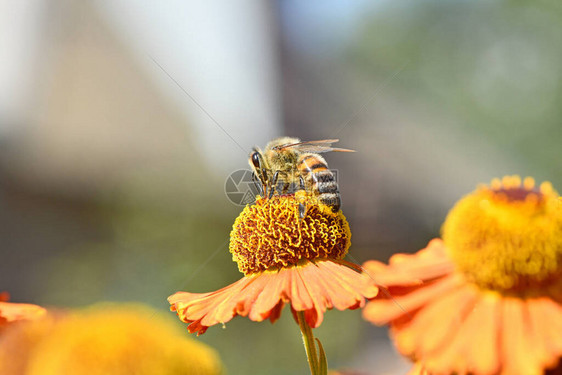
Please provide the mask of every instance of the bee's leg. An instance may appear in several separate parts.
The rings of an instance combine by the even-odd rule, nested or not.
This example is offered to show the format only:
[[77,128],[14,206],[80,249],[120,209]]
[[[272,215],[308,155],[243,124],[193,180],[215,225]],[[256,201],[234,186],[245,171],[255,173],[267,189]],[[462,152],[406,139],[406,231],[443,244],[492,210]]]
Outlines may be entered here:
[[269,187],[270,191],[269,192],[268,198],[271,198],[275,192],[276,190],[279,175],[279,171],[276,171],[273,176]]
[[300,220],[304,219],[306,212],[306,204],[304,203],[299,203],[299,220]]
[[305,186],[304,179],[302,176],[299,176],[300,189],[303,190],[305,190]]
[[[299,216],[300,220],[304,219],[304,217],[306,214],[306,202],[304,203],[299,203]],[[299,176],[299,191],[303,191],[308,198],[308,192],[306,191],[306,187],[304,183],[304,178],[301,176]]]
[[[283,171],[277,171],[279,172],[281,176],[282,182],[281,194],[287,194],[288,191],[290,186],[290,183],[288,182],[287,173]],[[276,180],[276,188],[279,193],[279,185],[278,180]]]
[[262,178],[263,192],[264,197],[266,197],[268,196],[268,192],[269,182],[268,184],[269,179],[268,177],[267,170],[264,168],[262,168],[261,173],[262,171],[263,180]]
[[[304,217],[306,213],[306,203],[299,203],[299,217],[301,221]],[[299,176],[299,185],[300,190],[305,191],[306,191],[304,180],[305,179],[301,176]]]
[[252,173],[252,180],[258,189],[259,194],[262,195],[264,191],[262,182],[258,178],[255,173]]

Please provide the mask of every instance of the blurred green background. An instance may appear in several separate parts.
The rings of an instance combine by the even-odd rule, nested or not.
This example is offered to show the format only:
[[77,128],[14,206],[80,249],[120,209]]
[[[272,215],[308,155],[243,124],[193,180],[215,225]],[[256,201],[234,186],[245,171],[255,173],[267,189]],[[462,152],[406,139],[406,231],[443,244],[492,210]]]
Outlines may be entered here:
[[[179,290],[200,292],[216,290],[242,277],[227,251],[231,224],[243,207],[233,204],[225,193],[225,182],[232,171],[247,168],[247,154],[253,145],[262,145],[275,136],[288,135],[307,140],[340,138],[340,146],[357,150],[356,154],[326,155],[331,168],[337,169],[344,210],[353,232],[352,255],[359,263],[372,258],[386,261],[392,253],[417,251],[436,235],[450,206],[479,183],[508,174],[529,175],[562,189],[562,6],[556,1],[307,1],[161,2],[121,0],[117,1],[35,0],[19,4],[0,2],[0,236],[1,242],[0,289],[10,292],[13,300],[62,307],[81,307],[100,301],[139,301],[167,311],[166,297]],[[230,374],[283,374],[308,372],[298,328],[287,309],[276,325],[238,318],[197,338],[218,349]],[[385,332],[362,321],[359,311],[329,312],[316,334],[324,343],[331,368],[356,368],[371,374],[404,374],[409,366],[394,352]]]

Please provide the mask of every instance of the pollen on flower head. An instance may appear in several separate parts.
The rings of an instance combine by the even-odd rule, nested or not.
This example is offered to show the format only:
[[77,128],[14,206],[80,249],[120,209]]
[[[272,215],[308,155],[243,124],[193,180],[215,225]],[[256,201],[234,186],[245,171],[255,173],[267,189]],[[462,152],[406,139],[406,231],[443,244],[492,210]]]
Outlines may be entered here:
[[562,203],[557,193],[547,181],[536,188],[534,179],[527,177],[523,181],[517,176],[506,176],[502,180],[494,179],[489,186],[480,186],[477,190],[460,200],[449,213],[442,229],[442,236],[449,253],[459,270],[471,281],[483,288],[504,292],[528,290],[562,277]]
[[[286,267],[296,264],[301,260],[312,260],[320,258],[340,259],[344,257],[350,245],[351,232],[345,217],[340,211],[336,213],[313,197],[303,194],[274,196],[270,199],[265,199],[258,196],[255,204],[246,206],[235,222],[230,237],[230,251],[240,271],[247,275],[269,269]],[[303,218],[300,217],[301,204],[305,206],[306,212]]]

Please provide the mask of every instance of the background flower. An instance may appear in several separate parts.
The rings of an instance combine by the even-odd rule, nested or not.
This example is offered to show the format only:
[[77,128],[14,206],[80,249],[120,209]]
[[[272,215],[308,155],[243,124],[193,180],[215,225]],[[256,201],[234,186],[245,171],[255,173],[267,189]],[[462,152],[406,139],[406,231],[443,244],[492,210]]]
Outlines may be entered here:
[[218,375],[223,373],[222,365],[216,352],[204,344],[187,338],[175,329],[171,323],[154,310],[135,304],[118,305],[114,304],[100,304],[82,311],[50,313],[41,319],[12,326],[0,337],[0,373],[14,375],[57,375],[61,374],[124,375],[171,375],[182,374],[205,375]]
[[562,207],[558,195],[547,183],[536,189],[532,179],[520,180],[517,176],[493,181],[490,187],[484,186],[460,200],[450,213],[443,227],[443,241],[436,239],[431,241],[426,248],[413,255],[398,254],[392,257],[388,266],[375,262],[367,262],[364,268],[377,276],[377,280],[387,286],[391,298],[373,300],[364,310],[364,318],[376,324],[390,323],[393,339],[400,352],[418,362],[416,369],[424,369],[430,374],[536,374],[543,374],[548,369],[561,370],[559,363],[562,353]]
[[9,298],[9,294],[3,291],[0,295],[0,329],[8,324],[22,320],[33,320],[41,317],[47,312],[44,308],[33,304],[17,303],[12,303],[8,302]]

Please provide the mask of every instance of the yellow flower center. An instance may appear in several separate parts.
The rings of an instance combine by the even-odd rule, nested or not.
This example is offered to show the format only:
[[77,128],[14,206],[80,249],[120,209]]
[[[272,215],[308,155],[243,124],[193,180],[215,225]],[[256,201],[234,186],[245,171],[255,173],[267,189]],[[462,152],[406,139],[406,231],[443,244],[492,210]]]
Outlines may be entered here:
[[560,279],[562,275],[562,202],[549,183],[544,183],[537,189],[532,178],[527,178],[522,182],[518,176],[509,176],[499,180],[493,180],[491,186],[482,186],[459,201],[449,213],[442,229],[442,236],[450,256],[459,270],[465,274],[468,279],[481,287],[503,292],[527,290],[547,284]]
[[[339,259],[344,257],[350,245],[351,232],[345,217],[341,212],[333,213],[330,207],[326,206],[313,197],[307,195],[303,192],[298,192],[294,195],[275,196],[270,199],[264,199],[258,196],[255,205],[246,206],[235,222],[230,237],[230,251],[240,271],[247,275],[273,268],[287,267],[296,264],[301,260],[308,259],[326,258]],[[299,217],[303,206],[306,211],[304,218]]]

